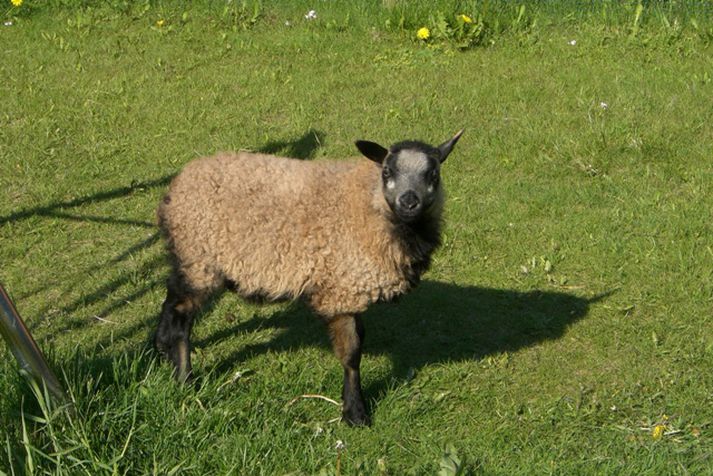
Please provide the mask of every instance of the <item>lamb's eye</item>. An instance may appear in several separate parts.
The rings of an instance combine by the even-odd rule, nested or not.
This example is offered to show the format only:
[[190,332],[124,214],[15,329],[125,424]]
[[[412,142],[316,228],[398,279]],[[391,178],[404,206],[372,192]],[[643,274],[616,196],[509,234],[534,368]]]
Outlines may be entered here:
[[388,167],[384,167],[382,170],[382,176],[384,180],[391,178],[393,174],[390,168]]
[[433,170],[430,175],[430,178],[431,184],[435,185],[438,183],[439,179],[439,174],[437,170]]

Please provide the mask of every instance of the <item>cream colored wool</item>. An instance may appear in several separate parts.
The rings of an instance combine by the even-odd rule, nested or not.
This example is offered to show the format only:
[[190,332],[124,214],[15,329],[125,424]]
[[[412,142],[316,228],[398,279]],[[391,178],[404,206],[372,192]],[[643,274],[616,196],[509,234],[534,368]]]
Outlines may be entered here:
[[[246,296],[259,295],[270,299],[303,297],[317,313],[325,317],[359,313],[376,301],[389,300],[407,291],[428,265],[416,262],[411,250],[425,248],[429,255],[434,245],[425,242],[409,228],[395,220],[381,190],[381,166],[365,158],[336,161],[304,161],[248,152],[222,154],[193,161],[172,181],[168,194],[158,208],[159,223],[176,258],[176,268],[192,291],[203,294],[219,288],[228,280],[235,284],[239,293]],[[428,212],[432,221],[440,222],[444,194],[439,190],[439,197]]]

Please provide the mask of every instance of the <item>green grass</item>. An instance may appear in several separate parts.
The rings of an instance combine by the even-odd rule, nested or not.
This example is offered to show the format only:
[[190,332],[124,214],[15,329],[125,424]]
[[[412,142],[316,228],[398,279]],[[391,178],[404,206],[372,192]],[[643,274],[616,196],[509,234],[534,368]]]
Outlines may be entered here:
[[[74,400],[74,414],[48,409],[21,378],[4,343],[0,347],[0,473],[121,474],[454,474],[456,466],[464,474],[710,474],[713,463],[713,194],[713,81],[712,12],[701,2],[648,2],[636,21],[636,3],[525,4],[525,21],[515,24],[519,6],[495,2],[416,2],[408,10],[400,3],[281,2],[256,4],[189,3],[53,2],[43,5],[28,1],[5,15],[14,25],[0,29],[0,278]],[[202,315],[194,334],[197,386],[179,387],[147,346],[162,301],[167,265],[153,222],[155,208],[171,177],[192,158],[222,150],[247,148],[315,160],[354,155],[357,137],[387,143],[412,137],[439,143],[464,126],[467,131],[443,169],[449,198],[444,243],[423,285],[397,303],[373,307],[367,314],[363,383],[375,424],[356,430],[335,421],[340,408],[320,399],[293,399],[304,394],[340,396],[342,372],[320,324],[302,304],[255,306],[225,294]],[[458,13],[481,14],[488,29],[483,41],[462,52],[448,37],[416,42],[414,31],[439,15],[451,19]],[[656,424],[666,425],[660,440],[651,435]],[[317,21],[302,19],[309,8],[317,9]]]

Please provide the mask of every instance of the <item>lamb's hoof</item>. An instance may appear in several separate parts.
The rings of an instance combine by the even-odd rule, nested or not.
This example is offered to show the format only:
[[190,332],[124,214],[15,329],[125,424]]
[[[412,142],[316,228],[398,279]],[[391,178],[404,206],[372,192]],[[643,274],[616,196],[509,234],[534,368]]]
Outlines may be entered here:
[[185,344],[179,342],[178,345],[171,345],[156,339],[153,346],[161,358],[171,363],[173,367],[173,376],[176,382],[180,384],[190,384],[195,380],[193,374],[189,356],[187,352]]
[[161,339],[160,339],[156,333],[152,338],[153,345],[153,349],[157,352],[160,357],[165,358],[167,357],[169,345]]
[[174,372],[174,378],[177,383],[181,385],[193,385],[197,381],[191,370],[189,373],[182,373],[177,370]]
[[342,418],[344,422],[351,426],[371,426],[371,420],[363,406],[358,406],[356,407],[346,408],[344,409]]

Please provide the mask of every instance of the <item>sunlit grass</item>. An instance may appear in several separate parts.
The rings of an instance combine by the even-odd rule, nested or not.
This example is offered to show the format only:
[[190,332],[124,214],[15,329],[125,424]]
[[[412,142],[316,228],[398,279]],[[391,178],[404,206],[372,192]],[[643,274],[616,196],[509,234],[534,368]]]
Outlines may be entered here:
[[[452,474],[457,469],[488,474],[706,474],[711,464],[713,251],[711,247],[713,73],[708,14],[704,9],[677,10],[678,2],[652,3],[636,18],[636,3],[601,2],[595,9],[527,5],[518,27],[519,5],[457,2],[368,3],[288,2],[278,5],[161,3],[39,6],[26,0],[0,30],[0,278],[72,395],[76,412],[68,415],[42,407],[20,376],[3,343],[0,349],[0,469],[6,473],[127,474],[318,474],[381,474]],[[308,393],[339,399],[342,374],[321,325],[302,304],[255,306],[226,294],[204,313],[194,331],[197,386],[178,387],[147,346],[163,297],[167,264],[153,223],[155,208],[173,174],[198,155],[244,148],[314,160],[355,155],[354,139],[362,138],[387,143],[411,137],[440,142],[464,126],[467,132],[443,168],[448,200],[444,243],[423,286],[397,303],[375,307],[365,315],[367,335],[362,377],[375,425],[353,430],[335,421],[340,408],[320,399],[293,399]],[[460,14],[483,18],[490,29],[481,42],[463,51],[449,37],[423,42],[415,34],[440,13],[455,21]],[[303,18],[313,8],[317,18]]]

